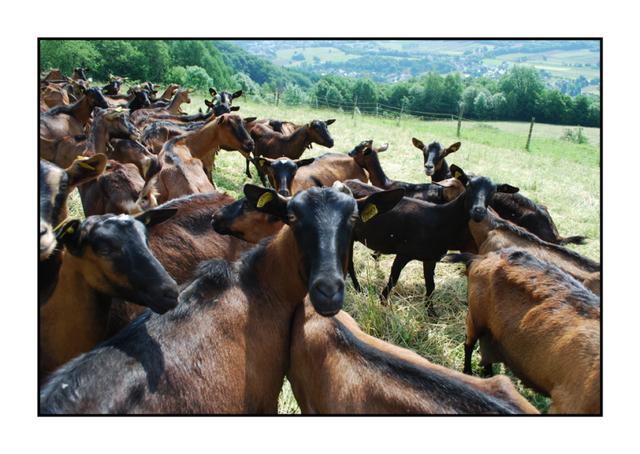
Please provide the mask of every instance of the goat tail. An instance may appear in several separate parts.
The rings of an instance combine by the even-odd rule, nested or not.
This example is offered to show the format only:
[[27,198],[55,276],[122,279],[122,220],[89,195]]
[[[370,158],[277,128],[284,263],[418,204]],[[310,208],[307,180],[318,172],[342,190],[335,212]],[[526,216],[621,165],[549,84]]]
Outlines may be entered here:
[[587,237],[578,235],[579,236],[573,236],[562,238],[559,243],[560,245],[575,244],[581,245],[586,243]]
[[479,255],[474,254],[466,252],[464,253],[457,253],[447,254],[440,262],[447,263],[464,263],[468,267],[475,259],[479,257]]

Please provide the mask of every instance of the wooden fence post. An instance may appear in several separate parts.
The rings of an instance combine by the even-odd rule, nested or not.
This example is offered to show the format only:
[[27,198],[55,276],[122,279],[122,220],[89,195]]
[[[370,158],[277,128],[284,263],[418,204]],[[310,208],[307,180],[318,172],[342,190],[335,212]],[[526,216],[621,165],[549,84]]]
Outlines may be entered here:
[[530,151],[530,144],[532,133],[533,128],[535,120],[535,117],[532,117],[531,120],[530,127],[527,140],[526,146],[526,150],[529,151]]
[[352,114],[352,118],[355,118],[355,114],[357,106],[357,96],[355,96],[354,99]]
[[376,103],[376,117],[380,116],[379,115],[379,105],[380,104]]
[[460,138],[461,126],[462,119],[464,108],[464,103],[460,103],[459,110],[458,120],[457,127],[457,137]]

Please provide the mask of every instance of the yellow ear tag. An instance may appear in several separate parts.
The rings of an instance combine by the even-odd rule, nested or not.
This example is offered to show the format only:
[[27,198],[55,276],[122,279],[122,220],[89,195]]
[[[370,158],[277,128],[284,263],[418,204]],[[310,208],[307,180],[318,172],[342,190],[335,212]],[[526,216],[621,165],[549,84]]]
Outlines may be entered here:
[[94,167],[84,162],[79,162],[79,166],[93,171],[97,170]]
[[458,179],[462,176],[462,173],[460,171],[456,171],[454,175],[455,178]]
[[256,204],[257,208],[261,208],[273,199],[273,195],[269,192],[265,192],[267,193],[262,194],[258,200]]
[[378,210],[375,204],[368,204],[362,212],[360,216],[363,222],[367,222],[372,218],[378,214]]
[[148,225],[150,222],[151,221],[150,216],[145,216],[143,222],[146,225]]

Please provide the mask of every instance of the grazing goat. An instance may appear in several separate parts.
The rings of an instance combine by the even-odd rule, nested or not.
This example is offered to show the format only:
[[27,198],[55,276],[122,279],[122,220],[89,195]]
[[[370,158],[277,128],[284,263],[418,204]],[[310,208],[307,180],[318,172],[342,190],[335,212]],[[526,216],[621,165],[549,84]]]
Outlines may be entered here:
[[467,265],[468,285],[468,311],[466,323],[465,358],[464,372],[471,374],[471,357],[475,343],[479,339],[485,373],[491,374],[492,362],[502,362],[527,385],[552,398],[551,413],[566,413],[597,414],[601,412],[600,343],[600,325],[601,321],[600,300],[575,279],[552,264],[542,261],[523,250],[510,248],[480,256],[461,254],[447,259],[454,262],[461,261]]
[[203,263],[196,278],[179,295],[179,308],[161,317],[146,313],[119,334],[92,351],[73,360],[54,373],[40,393],[40,413],[276,413],[279,394],[289,362],[290,328],[296,309],[301,306],[307,292],[316,311],[329,317],[340,311],[344,298],[344,277],[351,232],[358,213],[384,212],[400,200],[398,191],[376,194],[356,202],[351,196],[330,188],[313,188],[297,194],[289,201],[270,189],[246,184],[245,195],[258,208],[280,218],[289,225],[270,241],[258,247],[235,264],[217,260]]
[[353,158],[358,165],[367,170],[372,185],[384,189],[390,189],[401,188],[405,190],[405,197],[409,197],[434,203],[445,203],[454,199],[464,191],[464,185],[458,180],[454,178],[450,178],[436,183],[426,183],[420,184],[408,183],[389,179],[383,170],[379,160],[378,153],[385,152],[388,148],[388,144],[373,149],[373,140],[368,140],[362,142],[349,153],[349,156]]
[[[253,121],[251,122],[247,121],[247,128],[255,143],[255,148],[253,155],[256,157],[262,156],[274,159],[282,157],[287,157],[291,159],[298,159],[302,154],[313,142],[328,148],[334,147],[334,139],[329,135],[328,126],[335,122],[335,118],[326,121],[316,120],[301,126],[291,133],[286,135],[275,131],[267,125],[262,123]],[[255,163],[262,182],[266,185],[266,181],[264,173],[258,164]],[[251,178],[249,170],[249,161],[251,160],[248,156],[246,159],[246,175]]]
[[295,397],[303,414],[498,414],[539,413],[518,391],[506,376],[498,376],[487,379],[472,377],[432,363],[410,350],[393,345],[363,333],[355,321],[346,312],[341,311],[333,317],[323,317],[317,314],[309,303],[305,302],[304,306],[298,308],[292,327],[290,365],[287,374]]
[[151,253],[147,245],[145,226],[161,222],[174,214],[176,210],[150,210],[135,218],[125,215],[92,216],[81,222],[76,219],[66,222],[58,231],[57,240],[64,248],[57,286],[48,301],[40,307],[39,338],[39,374],[41,378],[75,356],[94,347],[97,343],[106,339],[110,297],[120,297],[140,305],[146,306],[159,313],[163,313],[175,307],[177,303],[178,290],[175,282]]
[[541,240],[539,237],[516,225],[499,217],[490,209],[484,219],[479,222],[470,220],[468,226],[480,254],[484,254],[494,251],[511,247],[517,247],[523,249],[542,260],[552,263],[581,282],[596,294],[600,296],[601,274],[601,268],[599,264],[571,250],[559,245]]
[[[496,192],[517,192],[518,188],[503,184],[497,185],[487,178],[481,176],[467,177],[461,169],[452,164],[452,169],[466,179],[465,191],[454,200],[445,204],[435,204],[405,197],[395,208],[384,215],[375,218],[369,223],[364,217],[362,222],[358,222],[354,230],[354,239],[364,244],[372,250],[395,255],[388,283],[381,295],[385,300],[397,282],[403,268],[412,260],[422,260],[427,296],[431,295],[435,287],[434,274],[436,263],[450,250],[465,250],[472,242],[468,227],[469,220],[481,221],[486,215],[488,205]],[[367,196],[380,190],[356,180],[350,180],[345,183],[353,192],[356,197]],[[434,313],[430,305],[429,310]]]
[[104,171],[106,164],[106,157],[100,154],[89,158],[82,158],[75,160],[69,168],[63,169],[44,160],[39,161],[39,251],[38,274],[38,294],[39,304],[46,302],[55,288],[61,263],[61,253],[56,248],[55,229],[67,216],[67,199],[72,190],[80,185],[98,177]]

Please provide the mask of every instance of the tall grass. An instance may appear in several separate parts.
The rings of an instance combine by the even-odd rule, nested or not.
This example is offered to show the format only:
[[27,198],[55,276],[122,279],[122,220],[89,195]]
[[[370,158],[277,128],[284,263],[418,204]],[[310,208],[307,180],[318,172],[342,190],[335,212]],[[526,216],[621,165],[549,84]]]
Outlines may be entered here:
[[[380,155],[382,166],[391,178],[414,182],[427,182],[422,169],[422,154],[411,143],[411,137],[417,137],[426,143],[436,139],[446,145],[461,140],[462,148],[447,159],[469,172],[485,175],[497,182],[503,182],[518,186],[523,194],[547,206],[557,225],[561,235],[586,235],[589,239],[586,245],[572,246],[577,252],[600,261],[600,221],[599,148],[592,143],[578,144],[562,140],[557,126],[536,124],[530,153],[524,150],[528,127],[518,123],[463,123],[460,140],[456,136],[456,122],[446,121],[427,122],[409,118],[400,120],[357,115],[353,119],[350,113],[304,107],[276,106],[248,102],[242,98],[238,100],[241,115],[283,119],[303,123],[315,119],[338,119],[329,129],[336,143],[331,152],[347,152],[362,140],[373,139],[378,143],[389,142],[389,150]],[[426,301],[421,262],[412,262],[406,267],[386,306],[379,304],[379,293],[384,287],[388,278],[393,256],[383,256],[376,262],[371,256],[371,251],[357,243],[354,256],[355,268],[366,292],[357,294],[348,281],[345,308],[367,333],[417,352],[431,361],[461,371],[463,364],[464,319],[466,314],[466,280],[457,265],[439,264],[436,269],[436,289],[430,300],[438,314],[437,318],[429,317],[425,309]],[[234,196],[241,196],[243,184],[249,181],[244,174],[245,159],[238,153],[221,151],[217,158],[214,178],[218,187]],[[280,397],[279,410],[285,414],[299,411],[290,387],[286,384]],[[535,406],[544,411],[548,408],[548,399],[525,388],[514,378],[519,389]],[[194,95],[187,110],[194,112],[203,105],[202,96]],[[329,150],[316,145],[307,155],[316,156]],[[475,372],[480,372],[477,352],[472,359]],[[253,183],[260,183],[253,169]],[[597,129],[585,132],[597,137]]]

